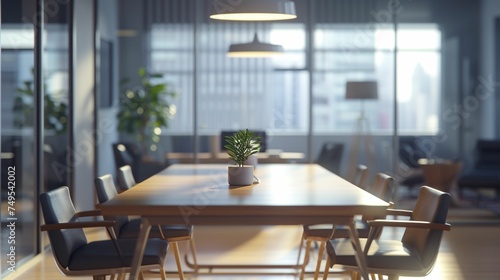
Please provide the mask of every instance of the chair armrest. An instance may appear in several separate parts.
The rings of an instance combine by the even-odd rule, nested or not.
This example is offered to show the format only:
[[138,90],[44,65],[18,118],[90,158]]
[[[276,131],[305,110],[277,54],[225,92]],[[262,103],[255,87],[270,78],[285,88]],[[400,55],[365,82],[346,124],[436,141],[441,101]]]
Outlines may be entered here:
[[386,209],[387,215],[400,216],[405,216],[410,217],[412,215],[413,211],[409,210],[399,209]]
[[364,252],[365,256],[367,254],[372,243],[375,238],[380,235],[381,231],[383,227],[394,227],[417,228],[447,231],[451,230],[451,225],[447,223],[443,224],[426,222],[427,221],[403,220],[391,220],[379,219],[377,220],[373,220],[367,221],[370,227],[370,231],[365,245]]
[[421,228],[435,230],[444,230],[448,231],[451,230],[451,225],[447,223],[442,224],[440,223],[432,223],[424,221],[406,220],[391,220],[379,219],[377,220],[371,220],[366,222],[372,227],[396,227],[417,228]]
[[96,209],[94,210],[82,211],[75,214],[79,217],[83,217],[98,216],[102,216],[101,210]]
[[51,224],[45,224],[41,226],[41,230],[44,231],[56,230],[67,229],[83,228],[100,227],[111,227],[113,226],[115,222],[113,221],[86,221],[82,222],[71,222],[67,223]]

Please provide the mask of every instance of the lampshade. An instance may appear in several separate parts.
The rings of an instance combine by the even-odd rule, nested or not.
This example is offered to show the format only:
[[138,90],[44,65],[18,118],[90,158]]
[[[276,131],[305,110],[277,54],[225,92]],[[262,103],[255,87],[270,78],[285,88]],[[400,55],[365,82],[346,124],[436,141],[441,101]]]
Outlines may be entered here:
[[213,11],[209,18],[220,20],[245,21],[260,21],[283,20],[287,20],[296,18],[295,6],[293,1],[285,0],[241,0],[237,1],[231,0],[214,0],[212,5]]
[[234,44],[230,45],[229,50],[227,54],[231,57],[268,57],[273,56],[279,54],[283,52],[283,48],[281,45],[277,45],[259,42],[258,38],[256,33],[252,42],[250,43],[238,44]]
[[376,81],[348,81],[346,84],[346,88],[345,99],[378,99],[378,87]]

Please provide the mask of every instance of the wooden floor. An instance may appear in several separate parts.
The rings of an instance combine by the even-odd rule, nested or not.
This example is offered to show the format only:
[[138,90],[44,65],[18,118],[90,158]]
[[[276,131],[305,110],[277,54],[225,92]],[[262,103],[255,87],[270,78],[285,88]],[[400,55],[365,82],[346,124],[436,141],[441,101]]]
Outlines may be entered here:
[[[256,262],[278,264],[295,263],[297,259],[297,249],[301,234],[301,227],[195,227],[195,237],[199,263],[244,263],[251,264]],[[452,231],[445,233],[439,256],[435,267],[431,274],[424,278],[414,279],[452,279],[456,280],[465,279],[499,279],[500,273],[500,225],[485,225],[479,226],[461,225],[452,227]],[[270,280],[285,279],[298,279],[294,269],[278,271],[274,270],[215,270],[211,272],[202,269],[199,274],[194,274],[186,265],[186,279],[210,280],[215,279],[234,279],[243,280],[266,279]],[[91,279],[90,277],[84,278],[75,277],[69,278],[64,276],[56,269],[50,250],[46,251],[14,273],[7,275],[4,279],[28,280],[49,279],[53,280],[62,279]],[[173,256],[169,254],[166,265],[167,270],[171,272],[166,279],[179,279],[175,273],[175,265]],[[340,268],[330,275],[329,279],[348,279],[347,274],[342,274]],[[399,236],[402,231],[394,230],[384,231],[384,237]],[[101,232],[90,232],[91,239],[106,236]],[[160,279],[155,273],[146,275],[146,279]],[[180,249],[185,250],[186,245],[182,244]],[[313,279],[310,273],[306,279]],[[309,268],[312,271],[312,263]]]

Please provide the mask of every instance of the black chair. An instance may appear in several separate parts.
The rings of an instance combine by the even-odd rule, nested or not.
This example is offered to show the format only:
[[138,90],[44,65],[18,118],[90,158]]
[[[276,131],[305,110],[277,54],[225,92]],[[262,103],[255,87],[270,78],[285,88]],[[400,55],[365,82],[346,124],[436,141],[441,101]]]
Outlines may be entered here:
[[[405,210],[387,209],[387,215],[402,216],[409,217],[409,220],[373,220],[367,221],[371,228],[367,239],[361,239],[361,246],[366,257],[368,273],[373,274],[388,275],[388,279],[397,279],[401,276],[419,277],[427,275],[432,269],[438,254],[443,232],[450,230],[451,226],[446,221],[448,210],[452,197],[447,193],[425,186],[420,188],[416,204],[413,211]],[[355,253],[351,241],[347,239],[329,240],[327,247],[328,259],[324,274],[326,280],[330,267],[335,264],[342,265],[344,269],[351,270],[356,274],[359,270],[355,257]],[[386,240],[376,239],[383,227],[406,227],[402,240]]]
[[[180,225],[160,225],[157,227],[152,227],[148,237],[153,238],[161,238],[169,241],[172,246],[180,279],[184,279],[180,255],[177,242],[182,241],[190,241],[191,249],[195,263],[195,270],[197,264],[194,246],[194,242],[192,236],[192,226]],[[114,233],[118,239],[135,239],[139,236],[141,223],[141,219],[131,219],[128,217],[123,217],[105,216],[105,220],[111,220],[115,221],[115,225],[113,227]],[[106,174],[95,179],[95,185],[99,203],[105,203],[118,195],[117,190],[112,177],[110,174]]]
[[460,176],[457,183],[462,195],[464,194],[464,189],[469,189],[476,190],[484,188],[487,189],[494,189],[498,198],[500,195],[500,140],[477,140],[475,162],[473,169]]
[[340,170],[340,166],[344,149],[344,145],[341,143],[327,142],[324,143],[320,152],[315,162],[325,168],[334,173],[339,174]]
[[[76,212],[67,187],[60,187],[40,195],[40,203],[45,223],[41,227],[41,231],[47,231],[56,264],[62,274],[69,276],[93,276],[93,280],[103,280],[109,275],[129,273],[135,248],[136,240],[132,239],[122,240],[103,240],[88,242],[83,229],[91,227],[104,227],[109,228],[115,224],[111,221],[83,221],[81,217],[101,215],[99,211]],[[157,239],[149,239],[145,249],[141,269],[160,269],[162,279],[166,280],[163,266],[168,246],[168,241]]]
[[141,182],[155,174],[166,168],[170,165],[168,161],[163,162],[154,160],[144,160],[142,152],[140,146],[135,143],[116,143],[112,145],[116,169],[117,170],[121,167],[125,165],[131,166],[132,170],[136,177],[137,182]]
[[400,185],[408,187],[411,195],[412,190],[415,189],[424,184],[424,178],[423,173],[418,162],[420,159],[429,157],[428,153],[419,143],[418,137],[412,136],[399,136],[399,151],[400,167],[403,172],[398,172],[403,176],[400,179]]
[[124,166],[120,167],[118,171],[118,187],[120,192],[122,192],[130,189],[136,185],[136,181],[131,168],[129,164]]
[[349,179],[349,181],[360,188],[365,189],[367,189],[366,183],[368,179],[369,171],[367,166],[362,164],[360,164],[356,167],[356,171],[353,178]]
[[[300,276],[300,280],[304,278],[305,268],[308,262],[309,258],[311,243],[313,241],[321,242],[318,254],[318,258],[314,278],[316,280],[319,274],[320,266],[323,256],[325,245],[328,240],[338,238],[349,238],[349,232],[347,228],[341,226],[333,228],[332,225],[327,225],[324,224],[320,225],[303,225],[303,238],[306,242],[306,248],[305,255]],[[378,173],[372,185],[369,190],[372,194],[384,200],[389,201],[392,193],[392,187],[395,179],[386,174]],[[375,218],[384,218],[382,217],[375,217],[366,215],[356,221],[356,228],[360,237],[368,237],[370,228],[366,221]],[[299,261],[302,248],[302,243],[299,252]],[[368,169],[360,169],[364,171]]]
[[[122,167],[119,170],[118,177],[119,187],[121,191],[126,191],[126,190],[130,189],[136,185],[135,179],[131,169],[130,166],[127,165]],[[191,236],[186,236],[185,240],[189,240],[190,244],[191,253],[193,258],[193,265],[196,270],[197,266],[197,260],[195,247],[194,240]],[[179,240],[183,238],[177,238],[177,241],[181,241]],[[193,230],[192,226],[191,228],[191,232]]]

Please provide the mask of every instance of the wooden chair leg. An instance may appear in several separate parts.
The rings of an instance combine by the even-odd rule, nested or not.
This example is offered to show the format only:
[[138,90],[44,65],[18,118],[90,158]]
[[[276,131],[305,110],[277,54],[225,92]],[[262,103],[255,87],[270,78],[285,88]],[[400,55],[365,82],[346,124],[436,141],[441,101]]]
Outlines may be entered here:
[[194,240],[192,237],[189,241],[190,243],[189,245],[193,259],[194,270],[197,271],[198,271],[198,265],[196,253],[196,249],[195,245]]
[[323,255],[325,248],[326,243],[325,241],[321,241],[320,247],[319,249],[317,262],[314,276],[314,280],[317,280],[318,278],[320,269],[323,256]]
[[304,234],[302,234],[300,242],[298,255],[297,260],[297,265],[301,264],[300,261],[301,261],[301,257],[303,248],[304,238]]
[[176,262],[178,273],[180,280],[184,280],[183,269],[182,271],[182,266],[179,249],[178,244],[177,242],[171,242],[172,247],[174,254]]
[[115,275],[113,274],[114,275],[110,275],[110,280],[114,280],[115,279]]
[[330,258],[327,258],[327,260],[324,271],[323,276],[323,280],[327,280],[329,272],[329,271],[331,264]]
[[163,266],[161,266],[160,269],[160,275],[162,280],[166,280],[166,272]]
[[307,240],[306,243],[306,247],[305,252],[304,261],[301,268],[300,280],[302,280],[304,279],[305,269],[309,259],[310,249],[311,244],[311,240]]
[[140,271],[138,276],[139,280],[145,280],[144,276],[142,271]]
[[351,279],[354,280],[361,280],[361,273],[358,272],[360,271],[352,271],[351,274]]

